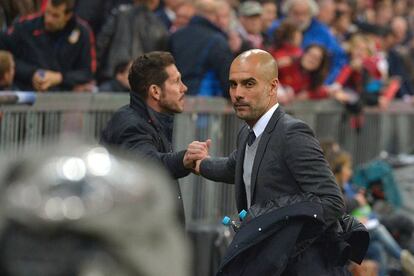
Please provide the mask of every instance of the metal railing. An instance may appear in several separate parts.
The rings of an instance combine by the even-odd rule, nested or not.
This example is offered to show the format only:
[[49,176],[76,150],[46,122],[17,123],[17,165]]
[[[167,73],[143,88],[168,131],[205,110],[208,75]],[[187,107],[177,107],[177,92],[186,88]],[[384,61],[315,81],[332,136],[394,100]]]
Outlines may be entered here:
[[[0,153],[18,154],[30,144],[43,145],[46,137],[50,141],[67,134],[74,133],[89,141],[96,142],[103,128],[113,112],[121,106],[129,102],[129,94],[111,94],[107,93],[93,94],[52,93],[48,94],[38,94],[34,106],[12,105],[0,106]],[[365,110],[365,123],[359,132],[350,127],[348,116],[340,104],[329,100],[314,102],[299,102],[286,108],[288,112],[305,121],[312,127],[320,140],[331,139],[338,141],[343,148],[352,153],[356,165],[378,156],[381,151],[385,150],[394,153],[407,152],[413,149],[414,141],[414,107],[401,102],[394,102],[386,112],[373,108]],[[185,112],[176,116],[175,122],[174,139],[175,150],[184,149],[192,140],[204,140],[210,137],[213,141],[211,156],[227,156],[235,147],[237,133],[242,122],[234,116],[233,110],[226,100],[219,98],[195,98],[187,97]],[[234,190],[232,185],[210,182],[192,174],[180,181],[182,188],[187,220],[190,223],[205,224],[216,223],[222,215],[235,213]]]

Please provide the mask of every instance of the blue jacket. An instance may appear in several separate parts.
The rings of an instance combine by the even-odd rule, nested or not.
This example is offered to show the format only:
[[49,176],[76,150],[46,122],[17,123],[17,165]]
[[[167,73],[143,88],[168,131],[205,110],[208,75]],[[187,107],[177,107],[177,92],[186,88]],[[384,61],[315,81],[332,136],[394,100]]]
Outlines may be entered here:
[[[227,97],[228,93],[228,80],[229,68],[233,58],[233,55],[229,47],[225,34],[216,26],[205,18],[198,16],[194,16],[190,21],[189,25],[179,30],[172,35],[170,41],[170,50],[176,60],[176,64],[182,75],[182,80],[188,86],[188,95],[198,95],[223,96]],[[211,93],[202,93],[201,89],[203,80],[206,78],[215,79],[218,85],[219,91],[211,91]]]
[[[334,82],[340,71],[344,65],[348,63],[348,59],[346,53],[337,40],[330,31],[328,27],[324,24],[313,18],[309,26],[303,33],[303,39],[301,47],[304,49],[312,44],[316,44],[324,46],[327,49],[331,56],[331,64],[329,73],[325,83],[330,84]],[[281,22],[279,19],[278,21],[274,21],[268,31],[269,36],[274,33],[274,32],[279,26]]]

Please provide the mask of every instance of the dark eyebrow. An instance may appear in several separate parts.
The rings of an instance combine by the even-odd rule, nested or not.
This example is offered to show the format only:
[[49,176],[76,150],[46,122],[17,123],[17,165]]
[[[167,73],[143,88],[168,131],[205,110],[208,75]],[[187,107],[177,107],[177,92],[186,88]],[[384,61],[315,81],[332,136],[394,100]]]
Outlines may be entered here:
[[257,82],[256,79],[251,77],[252,78],[246,78],[248,79],[241,80],[241,84],[244,85],[248,83],[248,82],[252,82],[256,83]]

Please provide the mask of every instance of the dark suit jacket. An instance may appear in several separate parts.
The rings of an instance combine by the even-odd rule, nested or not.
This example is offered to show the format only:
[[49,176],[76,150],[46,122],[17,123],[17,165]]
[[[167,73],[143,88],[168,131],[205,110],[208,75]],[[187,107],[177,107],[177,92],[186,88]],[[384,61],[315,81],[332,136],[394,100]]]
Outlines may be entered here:
[[[112,147],[117,148],[131,154],[135,154],[144,158],[152,160],[161,164],[165,167],[174,179],[177,179],[188,175],[191,171],[184,167],[183,160],[186,151],[173,152],[170,138],[172,134],[170,129],[166,129],[157,119],[155,116],[151,115],[149,108],[139,96],[134,93],[130,93],[131,99],[130,104],[123,107],[116,111],[101,134],[100,143]],[[177,192],[177,202],[181,218],[184,222],[184,209],[178,182],[177,180],[174,188]]]
[[[251,187],[252,205],[260,202],[294,194],[311,193],[320,198],[322,204],[324,220],[327,226],[333,224],[343,214],[344,204],[341,192],[325,159],[319,144],[312,131],[305,123],[292,117],[284,112],[283,107],[278,107],[271,118],[263,133],[259,143],[252,170]],[[200,169],[201,175],[212,180],[235,184],[237,210],[247,209],[245,186],[243,179],[243,166],[248,130],[246,125],[239,132],[237,143],[237,149],[227,158],[212,158],[203,160]]]

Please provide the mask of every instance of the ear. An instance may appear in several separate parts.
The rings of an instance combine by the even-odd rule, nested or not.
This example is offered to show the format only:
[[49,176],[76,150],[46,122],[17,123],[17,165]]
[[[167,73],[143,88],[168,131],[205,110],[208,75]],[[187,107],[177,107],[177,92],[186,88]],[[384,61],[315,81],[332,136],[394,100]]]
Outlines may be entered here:
[[157,101],[159,101],[161,97],[161,91],[160,87],[154,84],[152,86],[151,84],[149,88],[148,89],[148,96],[153,99]]
[[271,89],[269,91],[269,96],[272,96],[276,94],[278,86],[279,86],[279,82],[278,78],[274,78],[271,82]]

